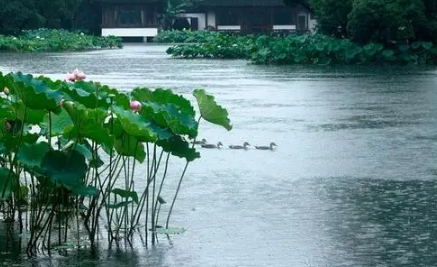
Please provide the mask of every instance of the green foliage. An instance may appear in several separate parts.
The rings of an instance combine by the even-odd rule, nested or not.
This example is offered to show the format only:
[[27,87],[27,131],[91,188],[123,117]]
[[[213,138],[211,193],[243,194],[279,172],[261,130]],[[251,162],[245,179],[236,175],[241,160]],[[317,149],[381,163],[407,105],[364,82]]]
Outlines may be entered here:
[[14,36],[6,36],[0,35],[0,51],[25,52],[50,52],[73,51],[80,51],[96,49],[109,48],[122,47],[121,38],[112,36],[106,37],[98,37],[76,32],[70,32],[65,30],[43,29],[36,30],[24,31],[20,35]]
[[176,30],[169,31],[160,31],[156,37],[155,36],[155,41],[159,43],[203,43],[209,40],[208,39],[217,37],[220,33],[212,31],[196,31],[186,30],[182,31]]
[[[348,39],[341,39],[324,35],[316,34],[314,35],[292,35],[285,37],[262,36],[254,37],[224,37],[229,40],[226,47],[218,46],[217,43],[222,44],[221,39],[210,43],[187,45],[177,45],[169,48],[166,52],[174,57],[195,57],[222,58],[225,56],[219,51],[227,50],[227,55],[232,55],[236,58],[248,59],[257,64],[317,64],[321,65],[330,64],[383,64],[387,63],[394,64],[437,64],[437,48],[430,42],[413,42],[410,44],[384,45],[381,43],[372,42],[365,45],[355,43]],[[246,49],[244,53],[241,52],[241,46]],[[230,56],[227,58],[234,58]]]
[[[36,77],[19,73],[11,73],[5,76],[0,72],[0,87],[8,87],[8,94],[0,93],[0,211],[12,218],[24,218],[17,215],[23,207],[31,212],[29,250],[33,250],[39,242],[46,240],[44,233],[51,230],[53,218],[61,218],[66,211],[74,211],[69,217],[80,216],[92,242],[94,241],[102,210],[106,211],[106,218],[109,222],[108,235],[110,239],[118,239],[123,226],[127,239],[137,228],[146,201],[151,201],[152,211],[145,211],[153,216],[150,227],[155,231],[159,211],[154,206],[160,203],[161,193],[149,192],[150,184],[156,182],[161,164],[165,169],[161,184],[164,181],[170,156],[183,158],[185,166],[181,181],[189,162],[200,158],[200,154],[187,140],[197,138],[200,118],[231,129],[227,111],[221,107],[203,90],[196,90],[195,94],[198,101],[201,117],[196,119],[196,113],[190,101],[168,89],[137,88],[129,93],[124,93],[96,82],[73,82],[53,81],[45,77]],[[144,191],[141,195],[135,190],[135,183],[143,185]],[[134,100],[142,106],[137,109],[130,107]],[[148,164],[136,173],[136,164]],[[70,226],[68,217],[60,220]],[[125,187],[120,188],[123,178]],[[168,158],[162,163],[163,155]]]
[[[388,1],[368,0],[348,0],[344,1],[328,0],[307,0],[317,22],[319,33],[344,38],[351,38],[355,41],[364,44],[371,42],[379,42],[385,44],[390,44],[403,42],[426,41],[436,42],[437,24],[437,5],[432,0],[392,0]],[[295,0],[284,0],[288,3],[295,3],[301,1]]]
[[202,118],[203,118],[211,123],[216,124],[222,126],[229,131],[233,128],[230,124],[230,121],[228,117],[228,112],[223,108],[217,104],[212,95],[208,95],[203,89],[196,89],[193,94],[196,98]]

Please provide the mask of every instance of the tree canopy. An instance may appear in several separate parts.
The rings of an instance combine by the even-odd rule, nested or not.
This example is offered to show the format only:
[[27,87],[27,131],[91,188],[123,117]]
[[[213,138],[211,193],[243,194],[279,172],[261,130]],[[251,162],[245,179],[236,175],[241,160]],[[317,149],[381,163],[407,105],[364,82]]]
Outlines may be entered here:
[[314,15],[317,22],[318,30],[322,33],[339,37],[346,37],[360,43],[366,43],[374,41],[389,44],[393,43],[418,41],[430,41],[437,42],[437,1],[433,0],[345,0],[341,1],[335,0],[283,0],[285,4],[292,6],[298,4],[302,4],[310,8]]
[[44,27],[47,28],[64,28],[69,29],[73,27],[73,22],[78,8],[82,2],[93,2],[90,0],[10,0],[0,0],[0,34],[15,34],[25,29],[31,29]]

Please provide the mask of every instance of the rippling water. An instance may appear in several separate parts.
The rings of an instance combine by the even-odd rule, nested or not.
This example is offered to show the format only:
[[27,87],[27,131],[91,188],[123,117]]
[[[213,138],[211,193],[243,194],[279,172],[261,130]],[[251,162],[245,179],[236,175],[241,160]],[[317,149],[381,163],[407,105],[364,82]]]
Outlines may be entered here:
[[[206,88],[229,111],[234,128],[231,132],[206,124],[201,125],[202,136],[210,142],[222,141],[226,145],[248,142],[254,145],[268,145],[272,140],[280,146],[275,152],[261,151],[201,150],[202,159],[190,166],[173,219],[173,225],[187,228],[185,233],[168,239],[161,237],[157,247],[147,249],[139,245],[132,250],[116,251],[100,250],[95,257],[86,252],[29,260],[20,253],[19,244],[0,241],[0,263],[33,266],[265,266],[437,266],[437,118],[436,69],[412,66],[400,67],[356,67],[254,66],[244,61],[171,59],[164,53],[166,46],[131,46],[122,50],[53,54],[0,54],[0,72],[19,71],[59,78],[78,66],[91,78],[127,91],[136,86],[169,87],[193,100],[191,93],[194,88]],[[0,240],[4,240],[4,233],[0,232]]]

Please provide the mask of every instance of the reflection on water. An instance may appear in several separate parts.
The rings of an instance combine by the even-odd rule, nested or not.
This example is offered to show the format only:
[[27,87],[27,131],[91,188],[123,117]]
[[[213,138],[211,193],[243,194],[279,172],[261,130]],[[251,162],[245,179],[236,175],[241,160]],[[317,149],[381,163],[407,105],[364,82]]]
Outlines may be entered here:
[[[138,241],[132,249],[108,250],[101,249],[93,256],[87,251],[62,253],[30,260],[20,250],[20,237],[16,233],[12,241],[4,242],[7,231],[0,224],[0,264],[22,266],[266,266],[431,266],[437,265],[436,212],[437,138],[436,71],[430,68],[406,67],[380,68],[352,67],[254,66],[243,61],[211,60],[177,60],[166,57],[164,46],[128,46],[123,50],[54,54],[0,54],[0,71],[22,71],[60,79],[73,68],[80,67],[93,79],[126,90],[139,86],[157,87],[166,86],[192,99],[191,91],[202,86],[215,95],[219,102],[229,110],[234,128],[231,133],[207,124],[201,124],[202,136],[212,143],[221,141],[226,145],[248,142],[254,145],[267,145],[272,141],[279,145],[276,151],[201,150],[202,159],[191,165],[176,209],[173,225],[188,229],[184,234],[172,236],[170,240],[163,236],[156,247],[147,249]],[[169,188],[164,198],[170,198],[173,189]],[[169,175],[169,182],[177,177]]]

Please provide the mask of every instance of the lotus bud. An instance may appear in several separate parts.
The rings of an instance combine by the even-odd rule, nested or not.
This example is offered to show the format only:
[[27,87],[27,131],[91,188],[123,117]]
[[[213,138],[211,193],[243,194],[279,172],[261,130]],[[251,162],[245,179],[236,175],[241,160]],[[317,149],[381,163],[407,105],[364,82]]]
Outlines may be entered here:
[[9,95],[9,93],[10,93],[8,88],[6,87],[4,87],[3,92],[5,95]]
[[73,72],[72,74],[75,76],[75,80],[78,81],[86,79],[86,75],[80,70],[76,68]]
[[139,112],[141,110],[142,106],[142,104],[138,101],[131,101],[130,103],[130,107],[132,111]]
[[66,79],[65,77],[64,81],[70,81],[74,82],[76,80],[76,76],[73,74],[69,74],[71,73],[67,74]]
[[78,81],[86,79],[86,75],[82,72],[78,72],[80,73],[76,74],[76,80],[80,80]]

